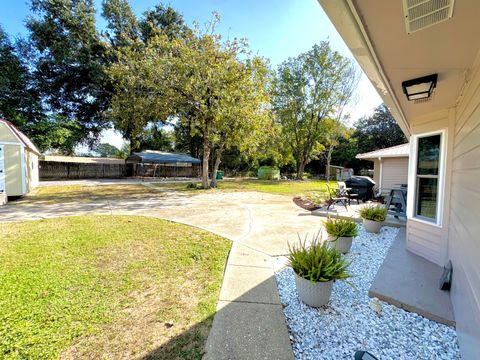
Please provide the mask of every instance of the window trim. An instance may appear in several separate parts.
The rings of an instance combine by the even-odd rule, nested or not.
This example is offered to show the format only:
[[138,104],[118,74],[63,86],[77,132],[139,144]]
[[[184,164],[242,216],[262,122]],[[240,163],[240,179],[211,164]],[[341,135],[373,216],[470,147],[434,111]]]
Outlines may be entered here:
[[[410,149],[409,172],[408,180],[409,186],[407,205],[407,216],[409,220],[414,220],[426,224],[441,227],[443,223],[444,205],[445,173],[445,167],[447,135],[446,129],[412,135],[410,139]],[[417,204],[418,184],[417,168],[418,158],[418,147],[419,139],[436,135],[440,135],[440,151],[438,177],[437,192],[436,217],[435,220],[416,215]],[[422,175],[422,177],[431,177],[427,175]]]

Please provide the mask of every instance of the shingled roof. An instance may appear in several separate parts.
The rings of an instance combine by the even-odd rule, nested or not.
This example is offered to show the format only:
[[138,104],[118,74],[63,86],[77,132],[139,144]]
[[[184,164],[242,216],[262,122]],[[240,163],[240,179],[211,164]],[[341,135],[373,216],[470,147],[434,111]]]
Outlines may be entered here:
[[390,157],[409,157],[409,143],[399,145],[387,148],[381,149],[366,153],[358,154],[357,153],[356,158],[361,159],[374,159]]

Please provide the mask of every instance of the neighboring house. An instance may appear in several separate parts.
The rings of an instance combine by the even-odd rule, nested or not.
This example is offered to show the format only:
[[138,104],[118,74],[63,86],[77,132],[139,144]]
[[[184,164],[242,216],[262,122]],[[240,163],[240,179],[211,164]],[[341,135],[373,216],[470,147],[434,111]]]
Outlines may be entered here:
[[388,193],[393,188],[398,187],[403,184],[408,184],[408,179],[409,143],[395,146],[357,155],[356,158],[364,160],[371,160],[374,164],[374,174],[373,178],[380,194]]
[[38,161],[38,157],[40,153],[33,143],[9,121],[0,118],[0,194],[6,194],[6,196],[20,196],[24,195],[35,188],[39,184]]
[[330,165],[331,166],[326,166],[326,174],[327,178],[329,176],[331,181],[332,180],[344,181],[346,180],[353,176],[353,169],[340,166]]
[[408,179],[407,232],[406,246],[408,250],[442,266],[450,259],[453,265],[453,279],[450,293],[461,351],[464,359],[480,359],[480,90],[480,0],[381,1],[377,0],[318,0],[367,76],[375,87],[410,142],[410,151]]

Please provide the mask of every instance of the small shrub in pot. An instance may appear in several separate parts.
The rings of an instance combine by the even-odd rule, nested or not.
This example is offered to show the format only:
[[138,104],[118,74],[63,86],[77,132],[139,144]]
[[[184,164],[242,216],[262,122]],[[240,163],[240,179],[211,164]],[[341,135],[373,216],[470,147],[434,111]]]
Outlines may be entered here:
[[328,303],[331,295],[334,280],[347,280],[350,276],[348,269],[350,263],[334,248],[328,246],[326,242],[320,242],[320,233],[312,239],[310,246],[307,246],[307,240],[300,240],[299,244],[289,247],[289,254],[288,261],[295,274],[295,280],[297,291],[301,300],[310,306],[318,307]]
[[356,222],[349,218],[337,218],[333,219],[329,218],[328,220],[323,222],[326,230],[330,238],[328,239],[330,246],[334,247],[342,253],[346,253],[350,250],[352,243],[354,237],[358,236],[358,228]]
[[367,205],[361,208],[359,212],[363,220],[364,227],[367,232],[375,233],[379,232],[386,218],[387,214],[387,208],[384,206],[379,204],[377,205]]

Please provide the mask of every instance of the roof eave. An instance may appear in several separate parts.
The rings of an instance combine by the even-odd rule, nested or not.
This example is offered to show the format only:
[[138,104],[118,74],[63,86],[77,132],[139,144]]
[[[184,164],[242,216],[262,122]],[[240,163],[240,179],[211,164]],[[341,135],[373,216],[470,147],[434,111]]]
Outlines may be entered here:
[[365,157],[361,156],[360,158],[357,154],[356,158],[362,160],[369,160],[373,161],[378,159],[381,158],[407,158],[410,156],[408,155],[388,155],[370,156]]
[[351,0],[338,1],[326,0],[317,0],[320,4],[342,38],[351,51],[360,66],[375,88],[387,107],[394,117],[408,139],[411,133],[409,124],[390,85],[376,53],[358,13],[354,5]]

